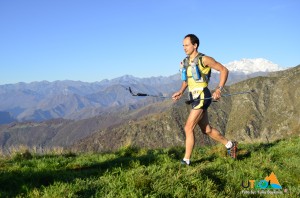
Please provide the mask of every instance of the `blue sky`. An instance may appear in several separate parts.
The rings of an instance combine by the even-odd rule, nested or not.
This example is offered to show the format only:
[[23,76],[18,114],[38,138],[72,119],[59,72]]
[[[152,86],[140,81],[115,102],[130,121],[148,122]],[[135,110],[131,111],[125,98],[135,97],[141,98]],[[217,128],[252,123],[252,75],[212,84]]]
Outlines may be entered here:
[[0,0],[0,84],[5,84],[21,82],[68,80],[78,80],[86,82],[92,82],[115,78],[127,74],[138,77],[167,76],[178,73],[179,63],[185,56],[182,46],[182,38],[189,33],[195,33],[201,40],[199,51],[211,56],[223,64],[244,58],[265,58],[283,67],[300,65],[299,49],[300,45],[300,19],[299,15],[300,1],[296,0],[253,0],[249,1],[235,0],[212,0],[208,1],[196,0],[100,0]]

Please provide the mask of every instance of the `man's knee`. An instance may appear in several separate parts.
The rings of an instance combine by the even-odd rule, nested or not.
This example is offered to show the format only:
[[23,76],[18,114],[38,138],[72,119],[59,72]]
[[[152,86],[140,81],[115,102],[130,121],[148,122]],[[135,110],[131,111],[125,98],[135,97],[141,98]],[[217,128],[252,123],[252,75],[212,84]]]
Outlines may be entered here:
[[207,127],[200,127],[203,134],[209,135],[212,131],[212,127],[209,125],[205,126]]
[[211,130],[201,130],[203,134],[208,135],[211,133]]
[[189,125],[185,125],[184,129],[186,134],[188,135],[189,134],[193,133],[193,127]]
[[191,131],[191,127],[187,125],[185,125],[184,130],[187,134],[188,133]]

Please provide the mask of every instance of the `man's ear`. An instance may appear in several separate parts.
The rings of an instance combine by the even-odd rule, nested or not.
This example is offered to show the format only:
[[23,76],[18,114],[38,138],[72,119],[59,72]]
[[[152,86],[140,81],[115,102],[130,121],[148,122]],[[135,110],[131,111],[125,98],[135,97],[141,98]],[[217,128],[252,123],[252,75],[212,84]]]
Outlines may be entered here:
[[197,49],[198,45],[196,42],[193,46],[194,46],[194,49]]

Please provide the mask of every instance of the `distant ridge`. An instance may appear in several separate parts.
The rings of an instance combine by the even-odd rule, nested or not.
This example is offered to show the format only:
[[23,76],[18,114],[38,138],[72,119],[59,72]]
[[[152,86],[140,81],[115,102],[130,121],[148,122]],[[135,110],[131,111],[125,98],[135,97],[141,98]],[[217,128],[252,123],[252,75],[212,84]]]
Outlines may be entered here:
[[[151,94],[169,96],[174,92],[178,90],[181,85],[180,75],[178,73],[167,77],[160,76],[158,77],[140,78],[130,75],[126,75],[110,80],[103,80],[99,82],[90,83],[78,81],[58,81],[50,82],[46,81],[27,83],[18,83],[14,84],[0,85],[0,111],[8,112],[12,118],[12,122],[16,120],[20,122],[29,121],[42,121],[59,118],[76,120],[85,119],[104,114],[110,111],[114,111],[118,109],[130,107],[139,108],[144,106],[150,103],[154,103],[161,100],[156,100],[140,97],[132,97],[126,89],[130,86],[134,90]],[[283,69],[267,60],[259,58],[260,59],[243,59],[240,61],[234,61],[225,65],[229,68],[230,72],[227,84],[228,85],[250,78],[257,76],[266,76],[271,71],[277,71]],[[218,85],[219,75],[213,71],[209,87],[213,88]]]

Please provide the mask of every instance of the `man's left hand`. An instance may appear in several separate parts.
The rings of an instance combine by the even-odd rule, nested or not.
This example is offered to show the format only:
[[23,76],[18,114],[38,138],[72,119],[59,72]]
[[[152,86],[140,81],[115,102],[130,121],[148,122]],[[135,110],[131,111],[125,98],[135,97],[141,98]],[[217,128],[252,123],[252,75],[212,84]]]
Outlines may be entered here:
[[212,96],[213,99],[215,100],[219,100],[221,97],[221,93],[220,89],[216,89]]

